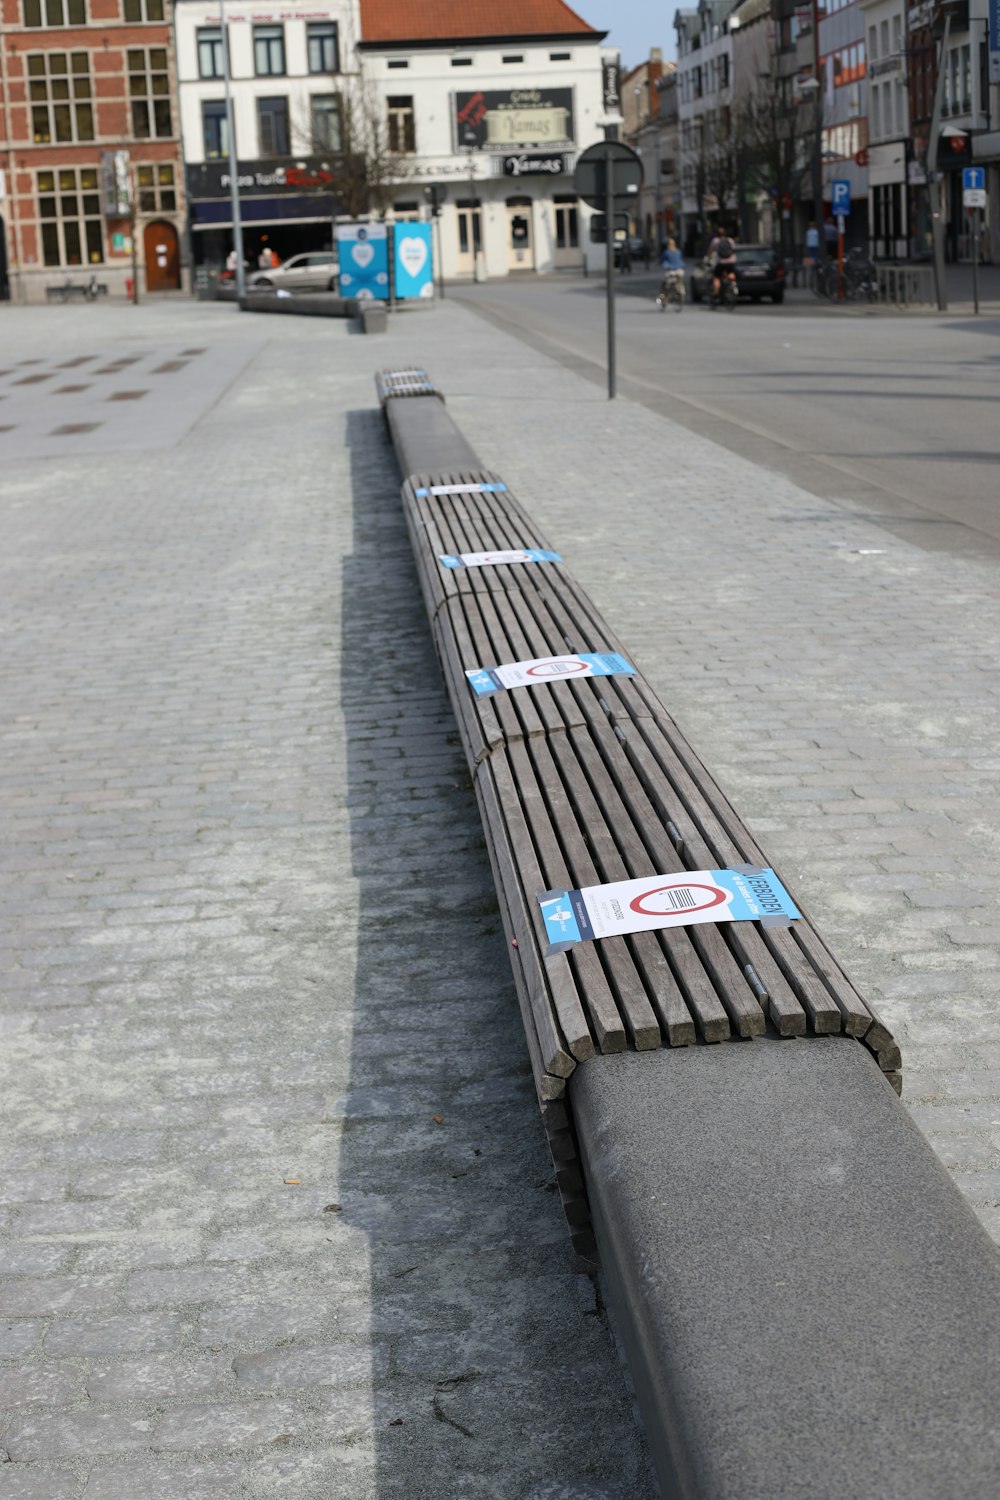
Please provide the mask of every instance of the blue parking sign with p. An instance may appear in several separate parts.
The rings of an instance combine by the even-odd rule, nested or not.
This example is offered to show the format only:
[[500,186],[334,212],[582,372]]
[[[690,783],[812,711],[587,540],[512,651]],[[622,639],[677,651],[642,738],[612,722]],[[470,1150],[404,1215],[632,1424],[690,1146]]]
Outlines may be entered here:
[[963,171],[963,191],[985,190],[985,167],[965,167]]
[[845,215],[851,212],[851,184],[848,179],[834,180],[831,185],[831,202],[834,215]]

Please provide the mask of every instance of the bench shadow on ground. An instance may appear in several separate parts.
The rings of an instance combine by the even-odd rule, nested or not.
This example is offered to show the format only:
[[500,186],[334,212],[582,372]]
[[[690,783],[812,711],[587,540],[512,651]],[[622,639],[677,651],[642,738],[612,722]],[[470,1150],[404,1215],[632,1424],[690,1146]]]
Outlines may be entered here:
[[440,677],[399,501],[399,475],[379,412],[348,414],[355,533],[343,574],[342,699],[347,743],[352,865],[360,902],[350,1082],[343,1106],[338,1232],[349,1234],[370,1276],[374,1382],[374,1478],[350,1493],[390,1500],[648,1500],[648,1465],[595,1282],[577,1271],[562,1215],[536,1104],[475,798]]

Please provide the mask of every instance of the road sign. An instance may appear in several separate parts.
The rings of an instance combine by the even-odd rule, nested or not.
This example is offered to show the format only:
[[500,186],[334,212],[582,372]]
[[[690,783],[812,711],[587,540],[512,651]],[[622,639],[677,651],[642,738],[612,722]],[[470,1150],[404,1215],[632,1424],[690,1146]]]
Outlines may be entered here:
[[616,209],[622,209],[637,197],[643,180],[642,163],[637,153],[623,143],[615,141],[601,141],[588,148],[578,158],[574,174],[574,191],[591,208],[606,209],[606,164],[610,158],[613,165],[613,182]]
[[973,188],[966,188],[963,192],[963,206],[968,209],[985,209],[987,205],[987,197],[985,189]]
[[838,234],[842,236],[845,232],[846,228],[845,214],[841,213],[837,215],[837,224]]
[[849,180],[841,179],[831,182],[831,196],[832,208],[834,215],[841,216],[849,214],[851,210],[851,184]]
[[967,167],[963,169],[962,180],[963,192],[985,190],[985,167]]

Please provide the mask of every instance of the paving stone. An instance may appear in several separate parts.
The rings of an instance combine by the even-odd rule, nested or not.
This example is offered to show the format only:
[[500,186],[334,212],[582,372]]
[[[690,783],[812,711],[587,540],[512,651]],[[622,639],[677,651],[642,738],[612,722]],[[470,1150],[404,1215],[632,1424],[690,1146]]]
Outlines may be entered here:
[[259,1445],[292,1438],[302,1433],[308,1426],[308,1419],[293,1402],[272,1400],[224,1404],[177,1407],[164,1414],[156,1423],[155,1447],[160,1451],[177,1452],[200,1448],[226,1449]]
[[82,1493],[80,1476],[70,1470],[51,1467],[38,1468],[33,1465],[10,1464],[0,1471],[0,1493],[4,1500],[81,1500]]
[[44,1351],[47,1356],[119,1357],[125,1358],[142,1351],[170,1350],[177,1347],[185,1326],[184,1316],[179,1312],[156,1311],[86,1318],[63,1317],[52,1322],[45,1335]]
[[65,1458],[83,1458],[106,1454],[121,1454],[149,1449],[151,1422],[147,1417],[131,1411],[93,1411],[36,1413],[14,1417],[9,1423],[4,1434],[4,1443],[12,1461],[16,1463]]
[[271,1351],[240,1357],[233,1361],[238,1384],[246,1389],[263,1392],[356,1383],[370,1384],[374,1378],[384,1376],[388,1367],[388,1351],[385,1345],[340,1344]]

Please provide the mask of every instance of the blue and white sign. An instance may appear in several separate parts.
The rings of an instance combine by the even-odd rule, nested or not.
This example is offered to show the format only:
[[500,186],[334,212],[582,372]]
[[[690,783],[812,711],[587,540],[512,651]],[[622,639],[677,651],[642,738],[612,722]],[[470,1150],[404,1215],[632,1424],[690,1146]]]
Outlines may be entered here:
[[401,223],[394,227],[394,257],[395,295],[397,299],[430,298],[434,296],[432,237],[430,223]]
[[773,869],[747,866],[739,870],[683,871],[573,890],[545,892],[537,897],[549,941],[548,954],[561,952],[578,942],[643,931],[709,923],[756,920],[767,926],[786,926],[800,914]]
[[474,553],[454,555],[440,555],[439,560],[444,567],[452,569],[534,562],[562,562],[561,556],[557,552],[534,549],[502,551],[493,553]]
[[975,190],[980,191],[985,190],[985,167],[967,167],[963,169],[962,178],[963,191]]
[[461,494],[496,493],[506,492],[507,486],[500,481],[490,483],[477,483],[455,484],[415,488],[414,493],[415,497],[422,497]]
[[557,681],[616,675],[634,675],[635,670],[619,653],[605,652],[535,659],[488,668],[470,669],[465,673],[476,696],[487,696],[502,690],[541,685]]
[[832,211],[835,216],[849,215],[851,208],[851,182],[846,179],[838,179],[831,182],[831,197]]
[[351,223],[336,225],[336,234],[339,256],[339,288],[342,295],[363,300],[389,300],[388,238],[386,225]]

